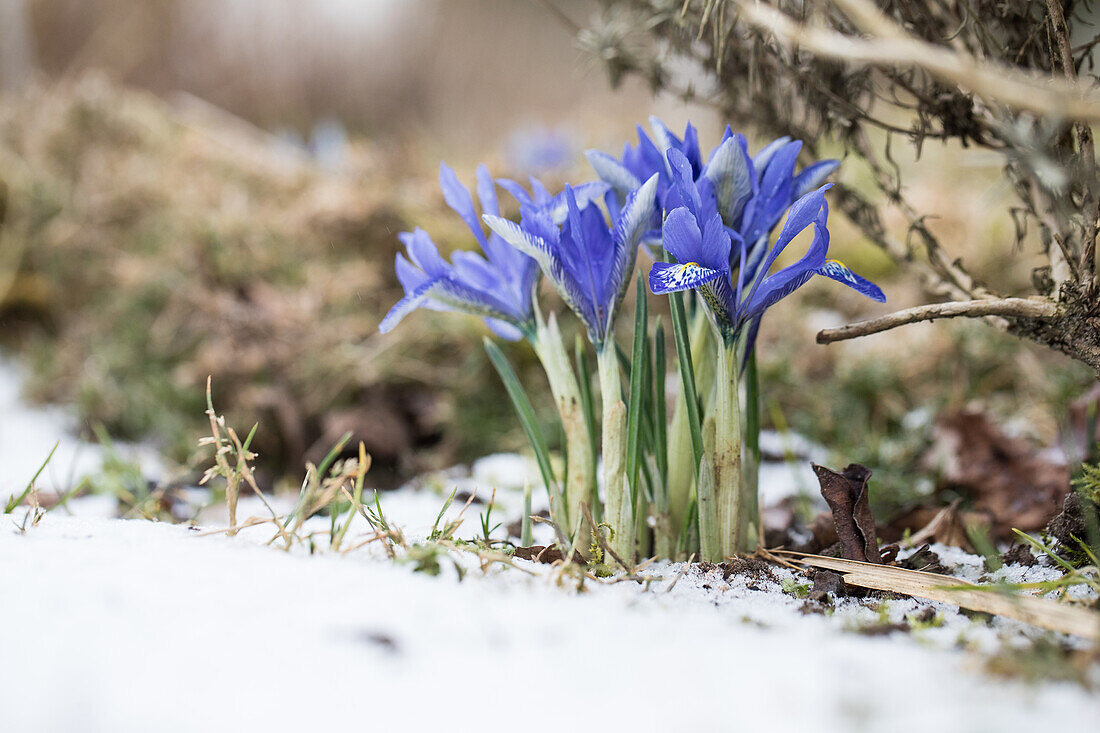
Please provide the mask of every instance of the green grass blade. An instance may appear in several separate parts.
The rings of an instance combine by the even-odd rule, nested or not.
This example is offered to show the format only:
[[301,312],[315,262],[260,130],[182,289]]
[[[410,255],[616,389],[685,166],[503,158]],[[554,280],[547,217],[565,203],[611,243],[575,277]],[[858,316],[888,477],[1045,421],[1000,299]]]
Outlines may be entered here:
[[[247,453],[249,451],[252,440],[253,440],[258,428],[258,422],[254,424],[242,446],[242,450]],[[350,432],[348,435],[350,436]]]
[[9,514],[13,512],[15,508],[19,506],[32,489],[35,483],[51,460],[59,445],[59,440],[51,450],[44,461],[40,466],[21,494],[17,497],[13,495],[9,497],[9,500],[5,507],[5,514]]
[[[353,433],[349,431],[342,435],[340,439],[336,442],[318,466],[317,473],[320,480],[324,480],[326,474],[352,437]],[[251,440],[251,433],[248,439]]]
[[[496,344],[487,338],[484,341],[484,347],[493,365],[505,386],[535,456],[539,469],[551,498],[552,506],[558,506],[560,511],[566,510],[561,492],[553,473],[546,444],[539,429],[533,408],[525,391],[520,384],[517,376],[504,355]],[[561,532],[569,532],[569,526],[559,527]]]
[[360,441],[359,446],[359,471],[356,478],[352,494],[353,498],[344,523],[332,541],[334,548],[339,548],[351,525],[357,510],[362,512],[362,495],[366,472],[366,454],[364,442]]

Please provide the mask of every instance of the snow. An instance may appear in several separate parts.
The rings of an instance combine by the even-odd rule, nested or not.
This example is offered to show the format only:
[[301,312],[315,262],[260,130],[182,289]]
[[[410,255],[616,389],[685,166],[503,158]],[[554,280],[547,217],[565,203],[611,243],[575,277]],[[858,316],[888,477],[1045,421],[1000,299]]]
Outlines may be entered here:
[[[483,575],[470,553],[455,556],[469,570],[461,582],[452,570],[433,578],[386,559],[376,544],[347,554],[287,552],[266,545],[271,527],[254,527],[232,538],[165,523],[83,517],[78,499],[72,517],[53,511],[21,534],[8,520],[0,531],[0,720],[4,731],[292,730],[350,726],[418,731],[439,728],[550,731],[566,726],[613,730],[894,730],[991,731],[1096,719],[1099,701],[1071,683],[1025,684],[992,679],[976,671],[976,650],[992,651],[1006,639],[1042,633],[1011,621],[975,624],[948,606],[907,599],[886,604],[841,600],[832,616],[800,613],[802,601],[783,593],[775,581],[700,572],[661,562],[642,571],[652,582],[585,583],[583,593],[546,566],[516,561],[534,574],[500,566]],[[429,528],[442,502],[435,490],[410,488],[382,495],[382,506],[393,523],[408,512],[410,539]],[[848,632],[859,625],[900,619],[930,604],[942,614],[944,626],[872,638]],[[475,534],[477,505],[472,505],[459,536]]]

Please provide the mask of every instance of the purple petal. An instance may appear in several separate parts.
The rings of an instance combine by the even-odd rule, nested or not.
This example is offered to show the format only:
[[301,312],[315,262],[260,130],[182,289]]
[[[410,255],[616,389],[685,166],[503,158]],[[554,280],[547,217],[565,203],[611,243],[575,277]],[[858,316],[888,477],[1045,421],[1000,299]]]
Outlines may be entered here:
[[717,212],[705,223],[702,238],[702,249],[704,256],[700,261],[709,268],[727,271],[731,250],[731,239],[724,226],[720,216]]
[[814,163],[802,170],[793,180],[791,197],[794,201],[810,191],[819,187],[831,173],[839,167],[841,161],[829,159]]
[[881,289],[875,284],[853,272],[842,262],[835,260],[827,260],[825,264],[817,270],[817,273],[847,285],[867,297],[879,302],[885,302],[886,298]]
[[632,190],[638,187],[641,183],[637,176],[618,160],[607,154],[597,150],[590,150],[585,152],[586,157],[599,178],[611,186],[619,195],[624,197]]
[[779,237],[767,255],[762,266],[764,274],[768,271],[775,260],[792,240],[815,220],[826,205],[824,193],[833,184],[828,184],[815,191],[805,195],[795,202],[791,207]]
[[724,219],[731,226],[736,225],[746,203],[756,192],[756,183],[751,161],[747,153],[747,144],[743,136],[737,134],[723,142],[711,157],[701,176],[710,181],[715,195],[718,208]]
[[664,294],[697,288],[724,275],[721,271],[710,269],[693,262],[679,264],[660,262],[655,262],[649,273],[649,283],[651,291],[655,294]]
[[484,318],[485,323],[494,334],[503,339],[509,341],[517,341],[523,338],[523,332],[515,326],[505,321],[491,318]]
[[[526,205],[533,205],[534,201],[525,189],[515,180],[501,178],[496,180],[497,184],[510,193],[521,206]],[[497,211],[494,215],[500,215]]]
[[[482,213],[492,215],[499,215],[500,211],[495,189],[495,183],[489,172],[488,167],[483,164],[476,169],[477,192],[481,207]],[[480,223],[477,230],[481,230]]]
[[758,152],[753,158],[753,164],[756,170],[757,175],[762,175],[772,158],[782,147],[790,142],[790,137],[785,136],[774,140]]
[[413,292],[431,278],[421,270],[410,263],[401,253],[397,253],[395,259],[395,273],[406,294]]
[[674,209],[666,218],[662,230],[662,237],[665,249],[679,262],[684,263],[703,259],[702,236],[698,223],[693,214],[685,206]]
[[439,183],[447,205],[455,211],[464,221],[481,246],[485,246],[485,235],[474,207],[473,201],[469,190],[459,182],[453,170],[444,163],[440,163]]
[[399,233],[399,239],[405,244],[412,262],[432,278],[444,276],[449,273],[450,267],[440,255],[437,248],[424,230],[417,228],[411,233]]
[[609,325],[626,293],[636,263],[638,247],[646,233],[659,217],[656,202],[658,175],[654,173],[642,186],[629,194],[619,216],[616,220],[612,238],[614,245],[612,263],[607,277],[608,289],[612,296],[608,307],[607,320]]

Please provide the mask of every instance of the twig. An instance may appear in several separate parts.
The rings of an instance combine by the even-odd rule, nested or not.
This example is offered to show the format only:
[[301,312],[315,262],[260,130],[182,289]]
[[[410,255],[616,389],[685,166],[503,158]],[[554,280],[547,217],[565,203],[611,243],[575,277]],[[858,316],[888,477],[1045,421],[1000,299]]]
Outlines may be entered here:
[[824,344],[870,335],[912,323],[943,318],[997,316],[1024,318],[1051,318],[1057,314],[1057,305],[1047,300],[1016,298],[986,299],[968,301],[940,303],[914,307],[877,318],[851,324],[835,329],[826,329],[819,332],[816,338],[817,343]]

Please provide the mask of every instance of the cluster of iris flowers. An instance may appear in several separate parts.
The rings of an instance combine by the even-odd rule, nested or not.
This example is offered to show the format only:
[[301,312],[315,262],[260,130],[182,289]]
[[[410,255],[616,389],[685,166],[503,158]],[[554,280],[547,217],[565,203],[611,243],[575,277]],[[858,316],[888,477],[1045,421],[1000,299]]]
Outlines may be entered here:
[[[423,229],[399,235],[408,255],[397,254],[396,273],[406,294],[383,319],[379,330],[386,332],[418,307],[478,315],[502,340],[528,340],[544,368],[562,425],[565,459],[562,480],[557,478],[525,392],[499,349],[487,338],[485,344],[524,425],[550,497],[551,516],[560,545],[582,549],[590,543],[585,531],[604,532],[610,551],[625,563],[645,554],[677,559],[692,553],[709,562],[753,549],[760,537],[754,450],[758,419],[753,351],[764,311],[816,275],[834,279],[877,301],[886,299],[880,289],[828,255],[826,180],[839,163],[823,160],[796,171],[801,142],[780,138],[750,157],[746,138],[727,129],[720,144],[704,162],[695,128],[688,124],[682,139],[651,118],[652,138],[639,126],[637,146],[625,145],[620,158],[592,150],[586,156],[600,179],[552,194],[536,179],[528,190],[514,180],[494,179],[483,165],[476,171],[480,217],[471,194],[446,165],[441,165],[440,183],[446,202],[467,224],[482,252],[458,251],[446,262]],[[680,382],[670,421],[666,419],[664,327],[658,318],[651,329],[641,276],[638,281],[632,349],[627,353],[615,342],[615,322],[643,246],[654,259],[647,278],[653,294],[668,294]],[[579,341],[570,357],[553,312],[544,318],[537,298],[541,271],[583,326],[596,358],[601,401],[599,442],[586,351]],[[805,254],[793,264],[773,270],[775,261],[795,237],[812,226],[813,238]],[[509,193],[519,204],[519,222],[501,217],[497,189]],[[602,457],[601,481],[597,481],[597,456]]]

